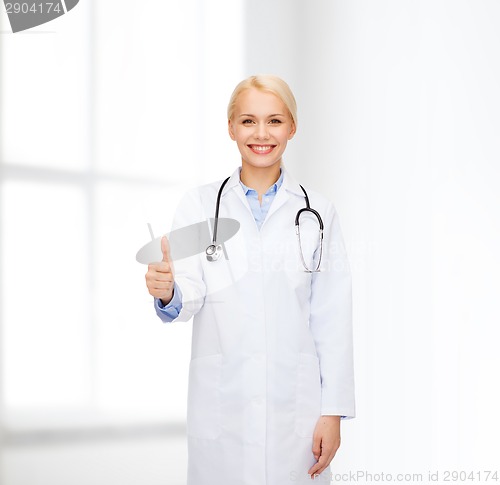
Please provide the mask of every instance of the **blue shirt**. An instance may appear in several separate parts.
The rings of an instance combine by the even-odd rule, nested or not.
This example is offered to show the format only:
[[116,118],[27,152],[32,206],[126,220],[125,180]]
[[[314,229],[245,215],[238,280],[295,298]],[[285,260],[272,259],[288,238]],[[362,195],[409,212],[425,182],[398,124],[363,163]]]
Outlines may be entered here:
[[[245,194],[253,215],[259,229],[260,229],[263,223],[276,194],[278,190],[281,186],[283,181],[283,172],[281,171],[280,177],[267,191],[262,198],[262,205],[259,203],[257,191],[246,186],[243,183],[240,178],[240,183]],[[240,169],[240,176],[241,174],[241,167]]]
[[[276,182],[266,191],[262,198],[262,204],[259,203],[257,191],[244,185],[241,180],[241,166],[240,168],[240,182],[258,227],[260,229],[264,221],[277,192],[281,186],[283,181],[283,171],[281,170],[280,176]],[[161,300],[156,298],[154,300],[155,310],[164,322],[170,322],[177,318],[182,308],[182,292],[178,286],[174,281],[174,291],[172,300],[167,305],[163,306]]]

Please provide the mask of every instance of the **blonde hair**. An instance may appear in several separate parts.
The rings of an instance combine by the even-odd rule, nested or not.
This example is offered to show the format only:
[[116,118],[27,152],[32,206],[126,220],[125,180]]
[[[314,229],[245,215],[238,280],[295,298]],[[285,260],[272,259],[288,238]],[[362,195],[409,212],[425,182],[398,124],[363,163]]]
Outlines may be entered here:
[[293,122],[296,127],[297,125],[297,107],[295,98],[290,88],[286,82],[277,76],[271,75],[253,75],[242,81],[238,84],[231,95],[227,110],[228,121],[232,119],[237,99],[242,92],[247,89],[253,88],[276,95],[284,104],[288,110]]

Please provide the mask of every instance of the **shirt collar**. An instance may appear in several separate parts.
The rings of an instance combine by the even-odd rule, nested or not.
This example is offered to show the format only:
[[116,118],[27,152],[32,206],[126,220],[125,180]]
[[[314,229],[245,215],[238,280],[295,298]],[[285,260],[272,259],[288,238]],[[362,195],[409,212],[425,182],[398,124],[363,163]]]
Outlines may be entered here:
[[[282,187],[281,191],[285,190],[301,197],[305,197],[299,184],[290,174],[282,162],[281,170],[283,177]],[[233,172],[230,177],[222,193],[222,198],[224,198],[230,191],[236,187],[241,188],[242,194],[244,196],[244,192],[240,182],[240,174],[241,166],[238,166]],[[219,182],[222,183],[222,180]]]
[[[284,175],[284,171],[280,168],[280,176],[276,182],[266,191],[266,194],[271,193],[276,193],[281,186],[283,182]],[[255,190],[246,186],[241,180],[241,166],[239,169],[239,180],[245,194],[245,195],[251,190]]]

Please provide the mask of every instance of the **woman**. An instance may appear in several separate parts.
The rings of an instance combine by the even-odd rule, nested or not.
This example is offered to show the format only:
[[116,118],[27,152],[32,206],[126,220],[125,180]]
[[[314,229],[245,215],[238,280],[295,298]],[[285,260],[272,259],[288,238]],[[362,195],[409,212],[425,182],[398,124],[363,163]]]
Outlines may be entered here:
[[[309,483],[311,478],[330,483],[329,465],[340,444],[340,420],[355,416],[351,313],[351,279],[337,214],[332,203],[312,190],[306,190],[310,206],[318,212],[324,224],[324,238],[321,245],[318,217],[310,210],[300,213],[300,246],[295,230],[295,215],[307,205],[305,192],[282,166],[282,156],[297,127],[296,101],[287,84],[278,77],[265,75],[248,77],[235,88],[228,105],[228,129],[241,154],[241,164],[222,188],[219,217],[238,221],[240,230],[222,245],[223,255],[215,261],[209,261],[205,253],[175,261],[175,273],[166,237],[162,238],[163,261],[149,266],[146,281],[158,315],[165,322],[193,320],[192,353],[190,365],[187,420],[188,446],[188,485],[276,485]],[[221,181],[191,190],[181,202],[175,216],[173,228],[180,228],[213,218]],[[313,272],[320,265],[321,272]]]

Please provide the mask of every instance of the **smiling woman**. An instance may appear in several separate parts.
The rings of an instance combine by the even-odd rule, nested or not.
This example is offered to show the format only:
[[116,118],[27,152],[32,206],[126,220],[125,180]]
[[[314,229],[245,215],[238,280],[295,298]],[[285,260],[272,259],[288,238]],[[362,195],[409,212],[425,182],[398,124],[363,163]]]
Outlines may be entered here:
[[[296,130],[294,117],[281,98],[269,91],[262,91],[257,82],[255,86],[251,85],[239,94],[230,112],[232,116],[228,120],[229,136],[236,142],[242,158],[242,167],[241,180],[246,185],[253,183],[252,187],[257,190],[260,203],[264,191],[278,178],[282,157],[288,141],[292,139]],[[274,84],[280,84],[275,79]]]
[[[191,190],[182,200],[174,218],[173,229],[210,219],[217,204],[224,216],[239,222],[238,236],[223,244],[225,258],[210,259],[203,253],[175,261],[175,272],[167,238],[162,239],[163,261],[149,265],[146,282],[158,315],[163,322],[187,321],[194,317],[188,394],[187,425],[189,461],[188,485],[212,485],[217,483],[306,484],[312,476],[328,479],[330,463],[340,444],[340,420],[355,417],[351,315],[351,278],[337,215],[332,203],[316,191],[305,191],[284,168],[282,161],[288,143],[296,134],[296,106],[292,92],[283,80],[274,76],[252,76],[239,84],[231,97],[228,108],[228,132],[241,154],[241,164],[223,184],[219,181]],[[303,270],[304,257],[311,267],[321,260],[324,236],[324,266],[321,272]],[[297,245],[294,219],[305,210],[301,230],[302,246]],[[316,207],[321,216],[316,219],[308,205]],[[231,284],[219,284],[230,275]]]
[[[283,80],[276,76],[252,76],[240,82],[234,90],[229,102],[227,111],[229,136],[236,142],[242,157],[242,170],[241,179],[244,184],[259,168],[276,167],[270,172],[271,178],[276,179],[276,170],[279,166],[288,141],[292,139],[295,133],[297,124],[297,109],[295,99],[289,87]],[[254,187],[258,193],[258,201],[262,201],[262,191],[271,185],[272,180],[267,179],[253,181],[259,185]]]

